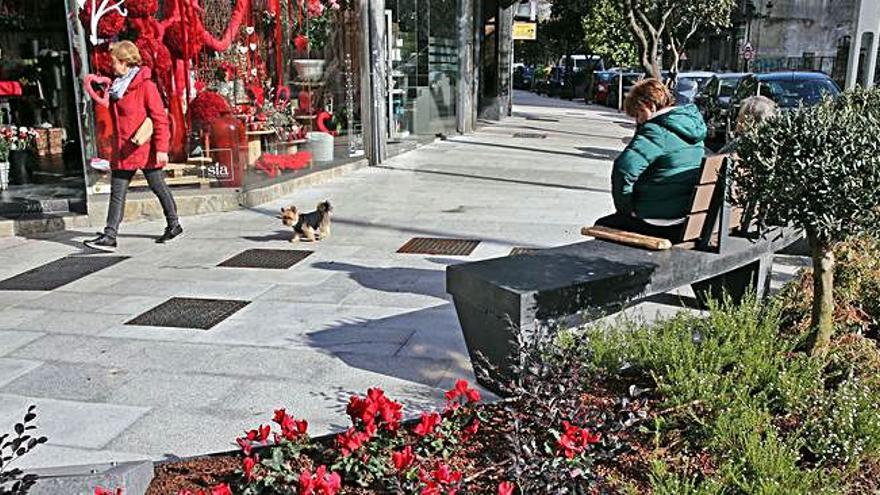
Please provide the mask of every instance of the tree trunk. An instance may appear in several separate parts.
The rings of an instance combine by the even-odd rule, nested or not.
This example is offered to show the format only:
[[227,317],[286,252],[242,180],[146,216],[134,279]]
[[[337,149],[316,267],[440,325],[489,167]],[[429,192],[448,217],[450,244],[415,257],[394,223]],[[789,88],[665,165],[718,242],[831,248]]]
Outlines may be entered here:
[[813,296],[811,328],[811,333],[808,343],[811,354],[816,355],[823,355],[827,350],[834,332],[834,313],[833,280],[835,261],[833,249],[829,244],[819,239],[815,234],[809,233],[808,238],[812,254],[813,264]]

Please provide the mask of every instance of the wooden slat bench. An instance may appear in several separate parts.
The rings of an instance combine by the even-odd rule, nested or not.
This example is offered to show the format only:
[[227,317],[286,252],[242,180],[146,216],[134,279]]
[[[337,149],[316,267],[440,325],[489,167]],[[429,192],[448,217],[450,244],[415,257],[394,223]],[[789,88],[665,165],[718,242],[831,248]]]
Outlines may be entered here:
[[583,232],[605,237],[516,256],[509,256],[447,267],[447,292],[452,295],[472,363],[477,366],[480,353],[502,373],[508,373],[516,352],[512,343],[517,327],[527,332],[541,325],[579,325],[618,311],[641,300],[691,284],[699,297],[718,296],[725,292],[735,299],[741,298],[752,287],[760,296],[767,290],[774,254],[796,241],[800,234],[792,229],[777,229],[769,235],[758,237],[741,227],[743,214],[727,202],[726,157],[710,157],[705,160],[681,241],[674,244],[667,240],[604,228],[585,228]]

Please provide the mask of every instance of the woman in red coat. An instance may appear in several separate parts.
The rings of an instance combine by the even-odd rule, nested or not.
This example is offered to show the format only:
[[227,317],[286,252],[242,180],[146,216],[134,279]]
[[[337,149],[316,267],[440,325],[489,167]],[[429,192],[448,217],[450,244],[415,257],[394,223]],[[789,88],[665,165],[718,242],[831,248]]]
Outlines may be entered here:
[[[110,88],[110,110],[114,134],[111,164],[111,191],[106,226],[102,235],[84,243],[89,247],[105,251],[114,251],[117,246],[118,229],[124,215],[125,201],[128,187],[136,171],[141,170],[149,185],[160,201],[167,223],[164,234],[155,241],[159,243],[167,242],[181,235],[183,231],[178,221],[175,201],[165,181],[163,168],[168,162],[168,153],[170,137],[168,117],[156,85],[151,79],[150,68],[140,66],[142,61],[137,47],[130,40],[111,44],[112,67],[117,76]],[[149,129],[148,117],[152,124],[152,135],[142,129]],[[138,144],[145,135],[145,142]]]

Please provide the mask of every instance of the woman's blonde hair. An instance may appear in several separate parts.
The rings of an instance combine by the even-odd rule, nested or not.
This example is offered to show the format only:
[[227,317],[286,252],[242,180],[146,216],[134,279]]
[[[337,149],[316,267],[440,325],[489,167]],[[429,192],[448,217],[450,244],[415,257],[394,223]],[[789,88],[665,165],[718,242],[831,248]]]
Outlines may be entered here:
[[113,43],[110,46],[110,53],[114,58],[130,67],[138,66],[142,64],[142,59],[138,48],[133,42],[125,40]]
[[638,82],[634,85],[625,99],[624,104],[624,110],[630,117],[636,117],[640,108],[650,108],[653,106],[655,111],[663,109],[674,105],[675,99],[672,93],[667,86],[657,79],[650,78]]

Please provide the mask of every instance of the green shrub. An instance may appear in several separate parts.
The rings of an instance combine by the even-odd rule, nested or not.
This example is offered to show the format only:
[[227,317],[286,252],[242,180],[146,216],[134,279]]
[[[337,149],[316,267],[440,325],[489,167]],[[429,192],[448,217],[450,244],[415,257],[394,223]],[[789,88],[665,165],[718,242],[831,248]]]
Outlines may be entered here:
[[812,457],[811,461],[821,466],[855,465],[865,456],[876,455],[880,449],[880,395],[858,379],[848,379],[835,389],[816,393],[803,404],[803,410],[799,413],[804,419],[798,435],[803,439],[805,451]]
[[[742,305],[712,304],[707,315],[682,314],[649,324],[623,323],[617,326],[585,330],[584,359],[593,370],[614,375],[617,379],[651,388],[665,410],[646,431],[653,434],[659,458],[653,465],[649,477],[653,494],[814,494],[857,493],[847,486],[857,466],[880,453],[880,353],[872,340],[855,334],[836,339],[825,357],[817,358],[796,351],[804,334],[780,332],[780,305],[772,301],[764,305],[750,299]],[[693,460],[708,454],[710,462]]]

